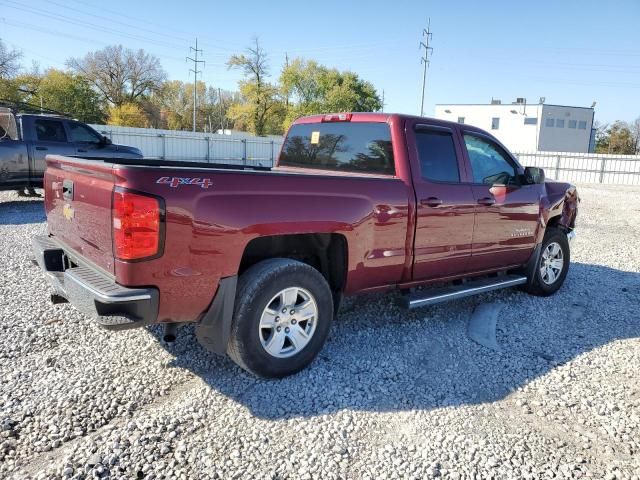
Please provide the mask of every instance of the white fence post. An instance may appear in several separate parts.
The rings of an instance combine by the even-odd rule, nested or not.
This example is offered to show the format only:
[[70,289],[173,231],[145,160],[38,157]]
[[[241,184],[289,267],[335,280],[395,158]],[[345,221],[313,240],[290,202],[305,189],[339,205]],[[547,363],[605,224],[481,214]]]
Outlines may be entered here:
[[161,153],[162,151],[161,158],[162,160],[166,160],[166,146],[165,135],[163,134],[158,134],[158,138],[159,136],[161,140]]
[[247,141],[246,139],[242,139],[241,141],[242,143],[243,151],[242,155],[243,165],[246,165],[247,161]]

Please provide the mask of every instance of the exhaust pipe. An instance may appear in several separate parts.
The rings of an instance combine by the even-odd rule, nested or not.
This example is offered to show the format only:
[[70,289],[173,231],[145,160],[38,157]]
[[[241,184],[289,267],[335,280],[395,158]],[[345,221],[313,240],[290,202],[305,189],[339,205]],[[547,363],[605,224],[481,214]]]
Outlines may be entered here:
[[176,339],[178,323],[166,323],[165,326],[163,337],[163,341],[167,343],[174,343]]

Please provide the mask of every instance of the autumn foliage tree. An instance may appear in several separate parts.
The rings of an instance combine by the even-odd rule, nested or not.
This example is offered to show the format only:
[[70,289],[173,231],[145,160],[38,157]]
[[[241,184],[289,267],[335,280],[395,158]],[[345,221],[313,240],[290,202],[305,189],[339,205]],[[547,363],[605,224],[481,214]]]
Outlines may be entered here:
[[111,125],[132,127],[147,128],[149,127],[149,121],[141,106],[135,103],[130,102],[111,106],[108,110],[108,123]]

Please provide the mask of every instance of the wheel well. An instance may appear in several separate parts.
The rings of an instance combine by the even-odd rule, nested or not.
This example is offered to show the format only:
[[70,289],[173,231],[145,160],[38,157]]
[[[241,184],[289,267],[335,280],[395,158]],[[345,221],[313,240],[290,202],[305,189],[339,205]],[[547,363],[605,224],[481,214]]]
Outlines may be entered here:
[[259,237],[250,241],[244,250],[240,265],[239,274],[243,273],[246,269],[263,260],[271,258],[289,258],[297,260],[312,266],[322,273],[334,293],[342,292],[346,282],[347,260],[347,244],[346,239],[342,234],[318,233],[316,234],[297,234]]
[[556,215],[548,220],[546,229],[551,228],[558,228],[563,230],[567,230],[565,226],[560,224],[561,216],[562,215]]

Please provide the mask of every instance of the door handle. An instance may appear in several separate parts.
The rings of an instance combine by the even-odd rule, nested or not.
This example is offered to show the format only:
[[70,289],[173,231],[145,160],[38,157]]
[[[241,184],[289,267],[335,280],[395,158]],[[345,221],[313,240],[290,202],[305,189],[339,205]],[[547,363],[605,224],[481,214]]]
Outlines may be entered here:
[[483,197],[485,198],[478,199],[477,202],[478,204],[490,206],[496,203],[495,199],[491,197]]
[[78,149],[77,151],[80,153],[86,153],[89,151],[85,149]]
[[36,146],[35,149],[38,150],[45,151],[49,149],[46,147],[40,146]]
[[436,197],[429,197],[420,201],[420,204],[424,206],[435,207],[439,206],[443,204],[442,200]]

